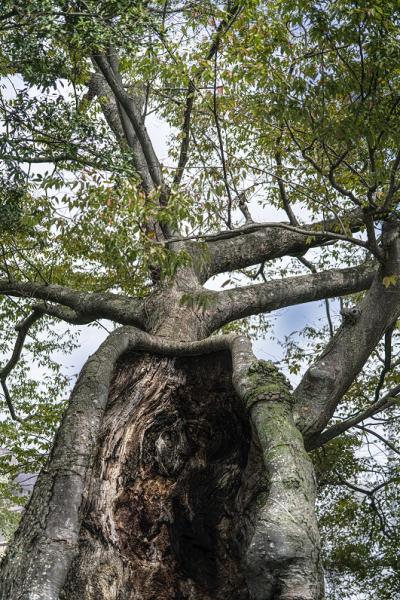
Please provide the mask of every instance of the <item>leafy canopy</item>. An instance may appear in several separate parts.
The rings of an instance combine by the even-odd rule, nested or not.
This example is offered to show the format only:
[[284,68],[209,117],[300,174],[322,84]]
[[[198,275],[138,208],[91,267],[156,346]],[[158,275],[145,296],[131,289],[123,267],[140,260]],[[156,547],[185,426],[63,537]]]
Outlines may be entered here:
[[[113,291],[143,298],[153,291],[152,270],[157,267],[165,281],[192,258],[185,252],[171,253],[148,224],[155,221],[182,236],[199,236],[244,223],[239,200],[244,197],[253,214],[290,220],[293,225],[305,220],[337,217],[342,235],[351,235],[347,212],[359,206],[367,217],[378,212],[398,217],[398,181],[400,125],[400,9],[397,0],[270,0],[181,2],[175,0],[111,1],[3,0],[0,12],[1,127],[0,132],[1,184],[0,196],[1,277],[43,283],[54,283],[90,291]],[[352,434],[331,442],[314,456],[321,478],[320,512],[332,598],[342,598],[363,586],[380,598],[392,598],[398,583],[395,524],[398,520],[398,468],[393,447],[384,458],[381,444],[377,457],[365,450],[365,430],[352,430]],[[21,424],[6,417],[0,423],[0,438],[12,454],[2,458],[2,474],[14,476],[18,471],[36,472],[47,454],[64,405],[70,379],[57,362],[56,352],[72,350],[76,342],[72,334],[47,317],[34,325],[25,354],[12,373],[10,387],[16,409],[25,420]],[[146,190],[136,167],[132,148],[106,121],[109,99],[104,93],[93,93],[96,65],[92,58],[104,52],[118,57],[122,84],[138,100],[148,129],[165,137],[169,148],[160,165],[169,200],[164,204],[160,187]],[[348,394],[338,419],[362,408],[380,385],[380,392],[400,382],[395,371],[386,376],[384,388],[380,383],[382,347]],[[288,370],[296,375],[327,342],[328,328],[318,323],[283,342]],[[364,248],[341,242],[309,253],[315,270],[355,264],[366,258]],[[298,274],[309,267],[294,257],[228,275],[225,284]],[[12,326],[28,313],[30,302],[3,297],[0,305],[3,336],[0,349],[4,357],[11,355],[15,334]],[[392,441],[398,434],[397,407],[393,407],[381,424],[381,433]],[[393,482],[369,496],[345,486],[349,480],[371,490],[383,480]],[[16,501],[12,485],[2,482],[4,501]],[[185,127],[185,110],[192,103],[190,128]],[[176,167],[181,158],[186,169],[177,177]],[[344,577],[348,591],[338,585],[338,578]]]

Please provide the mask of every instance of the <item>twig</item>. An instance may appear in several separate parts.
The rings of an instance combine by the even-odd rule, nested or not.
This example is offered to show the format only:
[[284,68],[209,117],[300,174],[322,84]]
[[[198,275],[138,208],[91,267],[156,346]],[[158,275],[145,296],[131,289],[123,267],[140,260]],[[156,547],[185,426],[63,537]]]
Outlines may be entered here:
[[3,391],[12,419],[18,421],[22,420],[17,416],[6,384],[6,380],[8,376],[17,363],[20,357],[26,337],[30,328],[37,320],[41,318],[41,313],[34,309],[32,313],[22,321],[16,325],[15,329],[19,332],[18,333],[13,352],[10,359],[0,371],[0,380]]
[[222,166],[224,184],[228,196],[227,225],[230,230],[232,224],[232,209],[233,201],[230,186],[228,180],[228,176],[222,134],[221,128],[218,115],[217,96],[217,58],[218,54],[216,50],[214,57],[214,75],[213,98],[213,113],[217,134]]
[[[277,178],[279,190],[283,205],[286,213],[289,219],[291,225],[295,226],[299,226],[299,223],[291,207],[286,190],[283,178]],[[282,168],[282,157],[281,152],[282,151],[278,150],[275,155],[275,159],[277,166],[279,174],[281,174]]]
[[371,429],[367,427],[360,425],[356,425],[355,428],[362,430],[362,431],[372,435],[380,440],[391,449],[395,453],[400,455],[400,449],[398,448],[391,442],[378,433]]
[[305,229],[280,222],[270,222],[266,223],[252,223],[233,230],[222,231],[216,234],[204,235],[196,235],[184,237],[175,237],[170,239],[169,242],[186,241],[192,240],[215,241],[231,238],[258,231],[266,228],[275,227],[284,229],[307,236],[314,237],[327,237],[332,239],[350,242],[363,248],[369,250],[369,247],[367,243],[359,239],[329,231],[323,230],[313,230]]
[[308,449],[314,449],[323,445],[342,433],[364,421],[368,418],[372,418],[377,413],[389,408],[399,400],[400,388],[400,384],[393,388],[378,401],[371,404],[370,406],[359,412],[355,415],[337,423],[314,438],[307,445]]
[[[186,98],[182,128],[183,139],[182,140],[178,164],[173,181],[173,187],[180,184],[189,156],[190,133],[191,119],[194,103],[196,88],[196,81],[200,78],[206,67],[202,66],[197,72],[195,79],[191,79],[188,86]],[[222,38],[232,26],[242,9],[239,3],[235,3],[231,9],[228,16],[228,20],[223,19],[219,24],[212,44],[206,57],[206,61],[212,60],[217,53]]]
[[[331,316],[329,301],[326,297],[324,300],[325,308],[328,324],[330,336],[331,340],[334,336],[334,331],[333,324]],[[315,266],[309,261],[306,258],[302,257],[297,257],[297,259],[313,273],[317,273],[317,270]]]

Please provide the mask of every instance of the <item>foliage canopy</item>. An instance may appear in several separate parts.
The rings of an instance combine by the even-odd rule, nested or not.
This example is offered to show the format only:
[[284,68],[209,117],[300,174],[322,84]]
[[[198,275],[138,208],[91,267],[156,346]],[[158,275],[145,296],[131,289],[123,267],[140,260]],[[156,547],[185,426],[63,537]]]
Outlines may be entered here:
[[[173,239],[204,240],[220,231],[250,223],[249,214],[288,221],[294,229],[309,221],[334,221],[337,238],[314,249],[319,228],[307,234],[310,261],[294,255],[226,274],[224,287],[355,265],[382,257],[379,242],[382,221],[399,219],[400,111],[400,10],[398,0],[279,0],[263,1],[89,0],[3,0],[0,12],[1,129],[0,134],[1,184],[0,194],[1,278],[66,286],[82,291],[119,293],[140,298],[150,297],[160,279],[166,285],[177,269],[194,261],[207,262],[206,246],[194,257],[184,247],[178,252],[162,239],[161,232],[172,232]],[[394,404],[372,422],[365,423],[313,452],[321,488],[319,509],[331,598],[351,598],[354,590],[364,589],[379,599],[393,598],[400,588],[398,554],[399,486],[398,405]],[[21,422],[8,417],[6,397],[1,400],[0,440],[12,453],[1,458],[3,503],[16,500],[12,478],[18,471],[37,472],[48,452],[63,409],[70,378],[59,365],[60,352],[71,352],[79,343],[73,331],[48,314],[34,324],[22,358],[9,378],[10,393]],[[100,84],[102,55],[107,55],[120,84],[140,108],[140,118],[154,137],[165,137],[160,168],[144,174],[127,132],[112,126],[112,102],[109,85]],[[342,402],[334,418],[337,422],[360,410],[398,384],[398,325],[394,325]],[[282,366],[296,377],[324,347],[340,317],[328,313],[330,329],[324,318],[283,340]],[[0,349],[5,361],[11,355],[15,337],[14,325],[27,316],[33,300],[4,294],[0,302],[2,335]],[[225,326],[247,328],[254,335],[274,335],[271,321],[253,319]],[[364,220],[356,232],[351,215],[359,209]],[[396,274],[389,274],[387,285],[396,285]]]

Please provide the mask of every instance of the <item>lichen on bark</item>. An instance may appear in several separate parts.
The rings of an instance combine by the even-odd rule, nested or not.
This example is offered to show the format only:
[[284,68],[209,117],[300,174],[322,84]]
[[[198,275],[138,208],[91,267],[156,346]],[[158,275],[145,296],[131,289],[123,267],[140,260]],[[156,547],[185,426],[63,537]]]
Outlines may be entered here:
[[[271,362],[256,361],[248,339],[233,335],[213,337],[199,342],[176,342],[127,327],[115,332],[83,371],[91,375],[93,363],[100,378],[95,382],[83,376],[75,392],[75,412],[99,406],[98,418],[84,447],[84,459],[67,449],[82,437],[78,419],[72,422],[63,458],[81,465],[81,485],[73,505],[68,506],[69,517],[75,521],[74,536],[58,564],[47,572],[52,545],[57,549],[62,547],[52,528],[41,533],[44,555],[39,554],[30,577],[18,572],[23,564],[9,562],[3,574],[7,600],[25,599],[62,600],[152,599],[156,588],[159,599],[177,597],[191,600],[246,599],[259,600],[320,600],[322,591],[319,564],[319,542],[314,513],[315,488],[313,470],[292,417],[292,399],[288,382]],[[28,509],[14,547],[26,551],[36,533],[26,529],[33,512]],[[109,389],[113,363],[125,352],[141,352],[139,363],[118,363]],[[59,525],[64,505],[61,490],[55,486],[51,503]],[[101,354],[107,362],[107,370],[101,371]],[[46,570],[46,590],[39,596]],[[22,579],[14,583],[18,573]]]
[[249,537],[245,560],[248,574],[247,578],[251,598],[255,600],[318,600],[323,598],[323,577],[320,559],[320,543],[314,507],[316,490],[313,466],[305,450],[301,434],[295,427],[292,414],[293,399],[288,381],[270,361],[256,361],[251,364],[247,371],[247,388],[243,397],[261,446],[265,469],[266,488],[255,503],[252,527]]

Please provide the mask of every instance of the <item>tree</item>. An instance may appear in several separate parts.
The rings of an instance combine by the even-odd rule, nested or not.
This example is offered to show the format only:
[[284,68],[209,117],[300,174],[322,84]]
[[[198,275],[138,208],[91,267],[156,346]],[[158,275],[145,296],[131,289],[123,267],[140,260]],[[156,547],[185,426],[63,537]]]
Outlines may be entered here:
[[[384,565],[384,574],[372,582],[381,598],[388,598],[397,585],[394,522],[398,514],[396,443],[399,385],[395,356],[400,307],[399,166],[399,10],[397,1],[226,1],[30,1],[4,1],[0,12],[3,128],[1,135],[2,181],[1,244],[3,351],[10,350],[10,325],[16,322],[17,340],[0,373],[5,406],[11,415],[0,425],[7,447],[32,470],[45,463],[0,571],[1,599],[252,598],[290,600],[323,599],[324,591],[320,538],[314,504],[318,490],[328,576],[346,567],[357,582],[367,578],[358,561],[360,528],[371,527],[370,540],[376,565]],[[329,330],[305,330],[314,351],[294,391],[279,366],[254,358],[249,339],[254,316],[317,299],[326,302]],[[60,321],[75,327],[104,319],[118,325],[85,364],[67,404],[59,400],[68,384],[51,353],[75,344],[68,333],[60,339]],[[383,482],[356,451],[363,436],[378,438],[392,453],[381,466]],[[170,137],[168,165],[160,161],[148,131],[155,114]],[[22,346],[30,334],[30,351],[45,373],[50,387],[28,377]],[[297,374],[307,361],[304,350],[289,338],[286,356],[289,372]],[[257,222],[251,214],[263,206],[286,211],[285,221]],[[329,298],[346,297],[340,327],[329,313]],[[218,291],[204,287],[209,279],[223,272],[229,275]],[[51,448],[47,435],[62,419]],[[379,505],[384,490],[388,504],[384,510]],[[340,518],[340,543],[334,542]],[[368,421],[379,415],[379,428]]]

